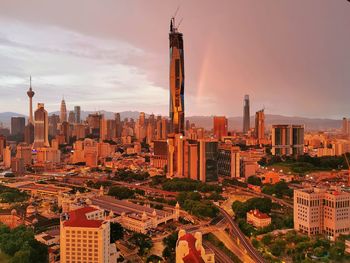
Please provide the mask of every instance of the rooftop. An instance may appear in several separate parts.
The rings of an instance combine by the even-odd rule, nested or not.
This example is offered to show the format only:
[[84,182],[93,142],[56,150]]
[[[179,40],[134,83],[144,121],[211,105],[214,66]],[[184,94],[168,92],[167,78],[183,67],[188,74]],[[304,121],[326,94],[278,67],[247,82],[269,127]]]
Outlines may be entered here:
[[189,252],[183,259],[184,263],[204,263],[204,260],[202,259],[200,251],[197,250],[195,246],[196,240],[196,239],[192,234],[188,233],[187,233],[180,238],[179,237],[179,241],[183,240],[187,241],[189,250]]
[[94,228],[98,228],[102,225],[103,221],[104,220],[91,220],[87,219],[86,214],[91,212],[98,211],[99,209],[92,207],[85,207],[74,210],[68,213],[68,217],[70,217],[62,224],[66,227],[77,227]]

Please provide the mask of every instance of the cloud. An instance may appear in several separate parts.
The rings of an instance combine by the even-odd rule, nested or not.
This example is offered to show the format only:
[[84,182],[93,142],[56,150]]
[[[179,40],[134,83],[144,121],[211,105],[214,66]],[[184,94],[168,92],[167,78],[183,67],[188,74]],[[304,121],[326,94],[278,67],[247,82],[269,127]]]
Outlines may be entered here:
[[154,105],[155,110],[161,111],[165,109],[163,101],[167,101],[167,93],[164,89],[153,84],[147,77],[145,70],[127,62],[142,59],[147,57],[143,50],[122,41],[96,38],[54,26],[47,26],[10,21],[2,19],[0,29],[0,75],[0,82],[1,90],[0,103],[10,110],[26,113],[27,107],[23,105],[10,104],[8,98],[16,98],[25,101],[29,75],[33,75],[33,88],[36,93],[34,100],[46,103],[48,110],[55,110],[63,93],[69,107],[73,108],[72,102],[78,103],[82,106],[113,110],[118,109],[118,105],[130,106],[136,103],[139,110],[144,106]]

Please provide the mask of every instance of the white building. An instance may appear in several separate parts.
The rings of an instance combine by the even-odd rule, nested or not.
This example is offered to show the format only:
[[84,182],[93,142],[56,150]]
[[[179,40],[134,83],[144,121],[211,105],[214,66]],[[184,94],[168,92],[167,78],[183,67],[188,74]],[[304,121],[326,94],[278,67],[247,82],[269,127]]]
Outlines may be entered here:
[[339,189],[331,189],[309,188],[308,189],[294,190],[294,229],[309,234],[307,235],[326,234],[331,239],[333,240],[341,234],[350,234],[350,222],[349,218],[350,214],[350,193],[343,192]]

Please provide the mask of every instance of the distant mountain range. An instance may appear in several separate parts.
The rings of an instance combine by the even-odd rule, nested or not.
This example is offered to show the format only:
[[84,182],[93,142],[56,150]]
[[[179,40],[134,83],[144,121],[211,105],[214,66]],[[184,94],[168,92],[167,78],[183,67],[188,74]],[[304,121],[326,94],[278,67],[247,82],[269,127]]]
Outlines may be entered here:
[[[288,116],[265,114],[265,125],[268,130],[273,124],[304,124],[307,130],[330,130],[339,129],[342,124],[342,120],[328,119],[313,118],[297,117],[292,117]],[[197,127],[202,127],[208,129],[212,129],[213,125],[213,116],[191,116],[186,118],[192,123],[195,123]],[[0,123],[5,127],[10,127],[11,117],[17,116],[21,116],[27,118],[25,115],[12,112],[4,112],[0,114]],[[243,123],[242,117],[229,117],[228,120],[229,126],[229,130],[234,130],[241,131]],[[120,113],[122,119],[127,118],[132,118],[136,119],[140,116],[138,111],[124,111]],[[98,111],[102,114],[104,114],[107,119],[111,119],[114,118],[114,112],[104,111]],[[84,119],[90,114],[96,111],[81,111],[81,118]],[[255,126],[254,125],[254,116],[251,117],[251,127]],[[58,111],[49,113],[50,115],[55,114],[60,115]]]

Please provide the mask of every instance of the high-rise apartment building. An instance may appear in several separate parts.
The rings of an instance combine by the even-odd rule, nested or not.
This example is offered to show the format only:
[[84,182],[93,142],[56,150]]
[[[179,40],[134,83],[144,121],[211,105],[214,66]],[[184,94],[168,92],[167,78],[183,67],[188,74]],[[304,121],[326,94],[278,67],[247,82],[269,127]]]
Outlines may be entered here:
[[348,135],[349,133],[349,121],[348,119],[344,117],[342,120],[342,134],[344,135]]
[[75,124],[76,123],[78,124],[81,123],[81,107],[79,106],[74,106]]
[[250,106],[249,95],[245,95],[244,98],[243,116],[243,132],[246,133],[250,130]]
[[213,121],[214,133],[214,137],[219,140],[221,140],[223,136],[227,136],[228,134],[228,121],[226,117],[224,116],[214,116]]
[[25,118],[23,117],[12,117],[11,120],[11,134],[13,135],[17,135],[24,136],[25,122]]
[[304,125],[272,125],[272,154],[281,156],[284,155],[290,155],[297,156],[303,154],[304,142]]
[[302,189],[294,190],[294,229],[310,235],[325,234],[329,239],[333,240],[342,234],[350,234],[350,193],[343,192],[339,189],[330,189],[308,188],[306,189]]
[[46,110],[44,108],[44,104],[42,103],[38,103],[38,107],[34,114],[34,140],[33,147],[34,149],[42,147],[49,147],[48,132],[48,114]]
[[61,102],[60,111],[60,121],[61,123],[67,121],[67,111],[66,104],[64,98],[63,98]]
[[172,133],[180,133],[184,135],[185,116],[184,107],[184,81],[185,77],[184,70],[184,57],[183,38],[183,34],[179,32],[175,24],[175,18],[172,18],[170,25],[169,41],[170,47],[170,77],[169,81],[170,87],[170,124]]
[[60,257],[61,263],[83,262],[96,263],[110,263],[110,223],[108,220],[104,220],[104,211],[93,207],[84,207],[69,212],[61,216],[60,229]]
[[265,139],[265,118],[264,109],[261,110],[256,112],[255,119],[255,137],[258,141],[258,143],[262,143],[260,142]]

